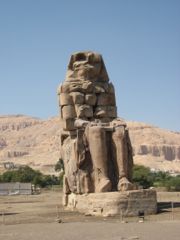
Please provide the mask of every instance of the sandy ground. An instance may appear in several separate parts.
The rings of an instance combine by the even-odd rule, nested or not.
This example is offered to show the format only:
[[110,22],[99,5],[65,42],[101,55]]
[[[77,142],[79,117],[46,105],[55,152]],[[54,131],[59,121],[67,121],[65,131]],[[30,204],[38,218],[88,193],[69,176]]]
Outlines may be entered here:
[[[158,200],[160,213],[156,215],[146,216],[144,223],[139,223],[138,217],[129,218],[121,219],[120,216],[104,218],[88,216],[75,212],[68,212],[63,209],[61,202],[62,192],[58,191],[47,191],[40,194],[41,195],[19,196],[0,196],[0,240],[29,240],[33,239],[54,240],[58,239],[63,240],[71,240],[90,239],[99,240],[103,239],[122,240],[132,239],[157,240],[176,240],[180,240],[180,193],[158,193]],[[63,223],[58,223],[56,219],[61,219]],[[174,202],[173,212],[171,202]]]
[[180,221],[168,222],[164,221],[162,222],[131,223],[124,224],[117,222],[87,222],[65,223],[61,224],[51,223],[27,224],[2,226],[0,233],[0,239],[13,240],[28,240],[32,239],[55,240],[77,240],[81,239],[86,240],[123,240],[127,239],[160,240],[180,240],[180,231],[179,227],[180,225]]

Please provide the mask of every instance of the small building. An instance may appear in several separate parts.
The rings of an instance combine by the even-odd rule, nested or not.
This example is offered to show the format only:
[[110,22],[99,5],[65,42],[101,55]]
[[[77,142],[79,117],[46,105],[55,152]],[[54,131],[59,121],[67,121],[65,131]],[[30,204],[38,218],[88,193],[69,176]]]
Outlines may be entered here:
[[32,193],[32,184],[30,183],[26,183],[14,182],[16,183],[10,182],[12,183],[0,183],[0,193],[1,197],[3,195],[31,195]]
[[10,170],[15,168],[15,166],[13,162],[4,162],[3,165],[4,163],[4,167],[6,170]]

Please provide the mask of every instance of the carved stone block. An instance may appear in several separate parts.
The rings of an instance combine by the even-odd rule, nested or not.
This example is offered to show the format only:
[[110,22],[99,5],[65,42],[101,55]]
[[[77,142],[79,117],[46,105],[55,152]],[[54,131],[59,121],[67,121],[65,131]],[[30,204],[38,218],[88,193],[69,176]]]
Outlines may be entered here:
[[59,89],[60,93],[69,93],[70,83],[66,82],[64,82],[60,87]]
[[59,104],[60,106],[71,105],[73,104],[72,97],[67,93],[60,93],[59,100]]
[[109,117],[113,118],[114,116],[114,118],[117,117],[117,108],[114,106],[108,106],[107,109],[107,113],[108,117]]
[[97,98],[95,94],[86,94],[85,97],[85,103],[88,105],[94,106],[96,103]]
[[97,105],[104,106],[106,106],[113,105],[111,106],[115,105],[115,96],[114,94],[102,93],[100,94],[99,94],[97,102]]
[[76,113],[78,118],[88,118],[93,117],[93,108],[91,106],[87,105],[83,104],[85,105],[75,105]]
[[64,119],[63,122],[63,129],[67,131],[71,131],[75,129],[74,123],[74,119]]
[[105,118],[109,116],[107,112],[107,106],[97,106],[95,109],[94,116],[98,118]]
[[73,82],[67,82],[69,81],[65,82],[61,85],[61,92],[64,93],[68,93],[80,91],[81,89],[82,84],[81,83]]
[[95,193],[77,195],[73,194],[69,194],[66,200],[66,209],[71,210],[75,209],[79,211],[88,215],[97,216],[101,216],[105,217],[110,216],[119,216],[123,217],[132,216],[138,216],[140,212],[144,212],[145,215],[153,214],[157,214],[157,200],[156,191],[148,189],[144,190],[135,190],[123,192]]
[[92,93],[93,91],[93,83],[88,81],[84,81],[84,83],[82,85],[81,91],[84,93]]
[[101,120],[100,121],[103,123],[110,123],[111,119],[107,117],[105,117],[107,118],[103,117],[99,119]]
[[108,92],[109,86],[110,85],[106,82],[96,82],[94,85],[94,89],[95,93],[99,93]]
[[67,119],[71,119],[76,117],[76,113],[73,105],[66,105],[68,106],[63,106],[62,109],[62,118],[66,120]]
[[84,94],[79,92],[73,92],[70,94],[72,97],[74,105],[75,104],[84,104]]

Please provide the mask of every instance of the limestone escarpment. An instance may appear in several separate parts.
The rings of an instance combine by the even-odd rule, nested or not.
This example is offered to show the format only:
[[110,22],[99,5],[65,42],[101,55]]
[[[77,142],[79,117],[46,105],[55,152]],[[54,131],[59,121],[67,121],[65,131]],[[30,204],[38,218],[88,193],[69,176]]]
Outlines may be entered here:
[[[18,131],[18,130],[32,126],[40,123],[40,121],[39,120],[35,118],[31,118],[21,115],[13,115],[15,116],[10,115],[6,115],[4,116],[0,116],[0,131],[4,131],[9,130],[9,131],[14,130]],[[12,120],[13,118],[13,122]]]
[[53,172],[55,170],[53,168],[55,163],[59,160],[59,136],[58,132],[60,131],[59,123],[57,118],[53,118],[49,120],[45,121],[39,119],[21,115],[17,115],[13,116],[0,116],[0,162],[1,170],[3,167],[3,163],[8,162],[12,162],[16,165],[21,165],[27,164],[35,169],[39,169],[44,172],[49,173]]
[[135,148],[135,155],[145,155],[149,154],[156,157],[160,157],[160,156],[164,157],[165,160],[170,160],[180,159],[180,146],[172,146],[164,144],[162,145],[139,145],[139,146]]
[[134,151],[134,155],[135,163],[143,164],[153,169],[173,172],[180,171],[180,133],[161,129],[157,127],[145,124],[145,123],[132,122],[128,122],[128,126],[130,130],[130,135]]

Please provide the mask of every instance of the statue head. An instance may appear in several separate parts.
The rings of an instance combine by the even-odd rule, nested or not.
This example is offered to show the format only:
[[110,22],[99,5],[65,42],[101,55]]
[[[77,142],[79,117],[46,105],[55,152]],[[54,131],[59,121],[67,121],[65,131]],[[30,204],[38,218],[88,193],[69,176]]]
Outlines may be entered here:
[[88,80],[93,82],[98,81],[102,82],[109,81],[108,75],[105,66],[101,55],[97,53],[89,51],[85,52],[78,52],[71,55],[70,61],[68,65],[68,68],[66,77],[66,81]]

